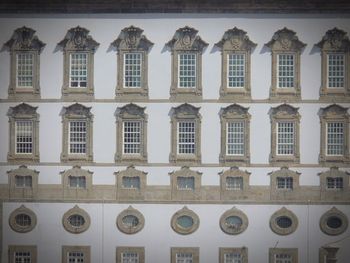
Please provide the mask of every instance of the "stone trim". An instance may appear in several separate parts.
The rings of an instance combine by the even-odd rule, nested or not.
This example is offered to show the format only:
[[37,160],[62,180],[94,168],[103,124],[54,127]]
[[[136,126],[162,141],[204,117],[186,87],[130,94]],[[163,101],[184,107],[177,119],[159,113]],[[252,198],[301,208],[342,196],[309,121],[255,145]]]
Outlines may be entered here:
[[[196,29],[187,26],[178,29],[175,33],[172,39],[167,43],[166,42],[166,46],[171,52],[171,76],[170,99],[172,101],[200,101],[202,98],[202,54],[208,45],[205,41],[202,40],[200,36],[197,35],[198,31]],[[185,53],[190,53],[196,55],[196,86],[193,88],[179,88],[178,76],[179,66],[178,55]]]
[[[36,226],[37,222],[37,218],[35,213],[34,212],[23,205],[20,206],[20,207],[16,209],[10,214],[9,219],[9,224],[12,230],[19,233],[26,233],[32,231]],[[17,216],[21,215],[22,214],[29,216],[31,220],[31,224],[28,226],[22,226],[17,224],[16,219]]]
[[[343,198],[344,192],[348,192],[350,190],[349,181],[349,177],[350,173],[346,171],[342,171],[337,167],[332,167],[327,171],[319,173],[318,174],[320,178],[320,185],[321,199],[326,200],[342,200]],[[341,189],[329,189],[327,186],[327,179],[329,178],[342,178],[343,182],[343,188]]]
[[[270,109],[269,114],[270,114],[271,128],[271,150],[269,160],[271,165],[276,165],[281,166],[293,164],[300,164],[300,119],[301,117],[298,111],[299,108],[296,108],[290,105],[286,104],[282,104],[278,106]],[[277,128],[277,124],[281,122],[294,122],[294,155],[277,155],[277,137],[278,133]]]
[[[349,129],[349,122],[350,120],[349,115],[347,112],[349,108],[345,108],[337,104],[333,104],[323,108],[321,108],[319,112],[321,129],[320,134],[320,148],[319,163],[323,165],[330,165],[350,162]],[[327,155],[327,122],[339,122],[343,123],[344,135],[344,142],[343,155],[337,156],[331,156]]]
[[[185,206],[180,210],[179,210],[172,216],[171,221],[171,226],[174,231],[179,234],[183,235],[187,235],[191,234],[197,230],[199,226],[200,222],[198,215],[193,211],[187,208],[187,206]],[[182,217],[183,216],[191,217],[193,221],[193,225],[191,227],[185,228],[181,226],[177,223],[178,218]]]
[[234,253],[239,253],[241,256],[241,263],[248,263],[248,248],[246,247],[234,247],[236,248],[230,247],[220,247],[219,250],[219,263],[225,263],[225,254]]
[[[84,210],[75,205],[74,207],[69,210],[63,215],[62,220],[62,224],[66,231],[67,231],[73,234],[79,234],[84,232],[89,229],[90,223],[90,217],[88,213]],[[83,217],[85,221],[83,225],[81,226],[74,226],[70,224],[69,219],[69,218],[74,215],[78,215]]]
[[116,250],[116,262],[118,263],[122,263],[124,262],[122,257],[122,253],[137,253],[139,257],[137,262],[140,263],[145,263],[145,248],[143,247],[117,247]]
[[[143,30],[133,26],[122,29],[117,39],[110,44],[117,50],[117,79],[116,96],[116,100],[121,101],[131,101],[148,100],[148,54],[150,50],[154,44],[148,40],[146,36],[142,34]],[[124,55],[127,53],[141,53],[141,88],[128,88],[124,87]]]
[[[129,207],[121,212],[118,216],[116,220],[116,224],[119,230],[124,233],[127,234],[135,234],[142,230],[145,224],[145,220],[143,215],[142,214],[142,213],[135,209],[131,206],[129,206]],[[123,218],[127,216],[133,216],[137,218],[138,222],[139,223],[135,226],[129,226],[125,224],[124,225]]]
[[[235,27],[228,30],[224,33],[222,39],[214,45],[221,50],[221,58],[222,56],[221,64],[222,66],[221,73],[220,100],[225,101],[241,101],[250,101],[251,97],[251,52],[256,48],[257,44],[251,41],[245,31],[244,31]],[[244,74],[245,76],[244,87],[240,88],[229,88],[227,83],[228,65],[228,56],[231,54],[241,54],[245,56],[244,67],[245,69]]]
[[[291,170],[290,171],[288,167],[281,167],[281,169],[268,173],[268,176],[270,176],[270,198],[273,200],[289,200],[298,199],[298,196],[305,195],[301,189],[299,182],[299,178],[301,173]],[[293,189],[279,189],[277,185],[277,182],[278,178],[292,178],[293,183],[292,188]]]
[[[285,27],[275,32],[272,38],[265,46],[271,50],[272,62],[272,72],[270,94],[270,101],[300,101],[301,97],[300,76],[300,57],[302,52],[306,45],[297,38],[296,32],[295,32]],[[282,55],[284,54],[290,54],[294,56],[294,88],[278,88],[278,55]]]
[[[191,170],[188,166],[184,166],[179,170],[168,173],[171,178],[171,199],[174,200],[199,200],[202,198],[201,195],[201,179],[202,173],[200,172]],[[178,183],[177,181],[179,177],[192,178],[194,178],[194,189],[179,189],[178,187]]]
[[[219,173],[220,179],[220,196],[221,200],[222,200],[245,199],[249,193],[250,188],[249,183],[250,172],[241,170],[237,167],[231,167],[227,170]],[[226,184],[226,180],[231,177],[236,178],[242,178],[243,184],[243,185],[242,189],[227,189]]]
[[[62,145],[61,162],[65,163],[70,162],[77,162],[81,163],[82,162],[89,163],[93,161],[93,115],[90,111],[92,107],[86,107],[78,102],[67,107],[63,107],[61,112],[62,120]],[[69,123],[72,121],[86,121],[86,132],[87,136],[86,147],[86,154],[71,154],[68,152],[69,144]]]
[[[89,34],[89,30],[86,29],[79,26],[68,30],[63,40],[58,43],[57,46],[62,49],[63,53],[64,60],[63,65],[63,73],[62,100],[67,101],[91,101],[94,97],[94,54],[99,45]],[[70,87],[70,56],[74,53],[87,53],[87,88],[74,88]]]
[[[144,200],[145,198],[145,194],[147,186],[147,172],[145,172],[138,170],[137,170],[133,165],[129,166],[124,170],[113,173],[116,177],[116,195],[118,200]],[[138,177],[140,180],[140,184],[139,188],[124,188],[123,185],[123,178],[125,177]]]
[[[75,164],[72,168],[64,171],[60,172],[62,179],[63,195],[65,199],[83,199],[88,198],[91,196],[92,186],[92,178],[93,172],[89,171],[90,170],[81,169],[81,166]],[[86,181],[86,186],[85,188],[75,187],[71,187],[69,181],[70,177],[84,177]]]
[[[284,207],[281,208],[281,209],[277,211],[271,216],[270,221],[270,227],[273,232],[279,235],[288,235],[294,233],[298,226],[298,219],[296,215],[291,211]],[[285,217],[289,218],[292,222],[291,226],[286,228],[283,228],[278,225],[277,220],[281,217]]]
[[15,256],[14,258],[15,252],[30,252],[31,256],[31,263],[37,263],[38,258],[37,257],[37,246],[35,245],[9,245],[8,248],[8,262],[15,262]]
[[[14,107],[9,107],[7,115],[9,118],[9,151],[7,157],[7,161],[10,163],[38,163],[40,158],[39,147],[39,119],[40,115],[36,111],[38,107],[34,107],[26,103],[22,103]],[[16,121],[32,121],[32,137],[33,135],[32,153],[20,154],[16,153]]]
[[[132,103],[117,108],[115,113],[116,119],[117,130],[116,135],[116,143],[117,141],[116,147],[115,162],[123,164],[142,164],[147,163],[147,129],[148,117],[145,111],[145,107],[141,107]],[[123,123],[127,121],[137,121],[141,123],[141,133],[140,154],[123,154],[123,136],[124,132],[123,127]]]
[[[44,48],[46,44],[39,40],[35,33],[36,31],[30,28],[24,26],[16,29],[10,39],[3,45],[10,53],[10,81],[9,85],[8,92],[9,99],[13,99],[16,101],[24,101],[34,99],[40,99],[40,54]],[[32,54],[33,58],[33,86],[31,87],[22,88],[17,86],[17,55],[22,53],[28,54]]]
[[[239,166],[249,165],[250,161],[250,122],[251,116],[248,112],[249,108],[245,108],[237,104],[232,104],[224,108],[221,108],[219,113],[220,117],[221,131],[221,148],[219,159],[220,164],[231,164]],[[227,155],[227,124],[231,122],[238,122],[236,121],[244,122],[244,155]]]
[[[243,211],[240,210],[234,207],[224,212],[220,218],[220,227],[223,232],[230,235],[237,235],[243,232],[248,228],[249,222],[248,218]],[[241,219],[242,223],[243,224],[238,226],[236,225],[231,225],[226,222],[226,219],[230,217],[237,217]]]
[[[324,213],[320,219],[320,223],[319,221],[321,231],[325,234],[328,235],[332,236],[339,235],[343,233],[347,230],[348,226],[348,219],[346,215],[335,207],[333,207],[333,208]],[[341,220],[342,224],[340,227],[336,228],[332,228],[328,226],[327,222],[330,217],[335,217]]]
[[62,263],[67,263],[68,261],[68,253],[71,252],[79,252],[84,254],[84,263],[89,263],[91,262],[90,255],[91,254],[90,250],[91,250],[90,246],[62,246]]
[[[39,172],[35,170],[29,169],[24,165],[20,165],[19,168],[13,170],[7,171],[8,177],[8,185],[9,195],[10,199],[26,199],[35,198],[37,197],[38,189],[38,178]],[[16,186],[16,177],[18,176],[31,176],[32,180],[32,184],[31,187],[27,186],[23,187],[20,187]]]
[[339,247],[324,246],[326,247],[321,247],[319,250],[319,263],[336,263],[337,261],[337,259],[336,255],[339,249]]
[[192,263],[197,263],[201,262],[198,260],[200,259],[199,254],[199,247],[171,247],[171,263],[177,263],[176,259],[176,255],[180,253],[190,253],[193,255],[193,259]]
[[[184,165],[193,166],[197,165],[201,163],[201,116],[199,112],[200,108],[195,107],[190,104],[185,103],[176,107],[172,107],[170,112],[171,120],[171,150],[169,158],[169,162],[172,164],[177,164]],[[178,123],[182,121],[193,121],[195,124],[195,154],[178,154],[178,141],[177,137],[178,133]]]
[[269,248],[269,263],[275,263],[275,255],[282,254],[287,254],[292,256],[292,263],[298,263],[298,248]]

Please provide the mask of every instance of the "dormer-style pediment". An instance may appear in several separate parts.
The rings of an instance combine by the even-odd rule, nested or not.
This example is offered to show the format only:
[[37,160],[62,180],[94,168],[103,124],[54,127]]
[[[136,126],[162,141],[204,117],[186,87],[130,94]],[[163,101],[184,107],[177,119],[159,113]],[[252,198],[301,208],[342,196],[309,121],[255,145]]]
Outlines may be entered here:
[[348,110],[350,108],[346,108],[341,106],[337,104],[333,104],[323,108],[321,108],[319,114],[321,117],[328,118],[333,118],[342,117],[346,118],[349,117]]
[[316,46],[323,50],[336,51],[341,51],[345,52],[349,50],[350,46],[350,41],[348,37],[346,32],[335,27],[335,28],[332,29],[327,31],[320,42],[316,44]]
[[69,29],[64,39],[57,44],[65,50],[86,51],[90,51],[95,52],[95,51],[99,45],[99,43],[94,40],[89,34],[89,30],[86,29],[79,26],[77,26],[77,27]]
[[172,116],[181,117],[191,116],[192,117],[196,117],[200,118],[200,112],[199,114],[200,107],[196,107],[190,104],[186,103],[185,103],[173,108],[172,109]]
[[38,107],[34,107],[30,105],[25,103],[22,103],[14,107],[10,107],[9,111],[8,112],[8,116],[13,117],[18,117],[22,116],[31,117],[37,117],[38,115],[36,111]]
[[271,117],[280,118],[288,117],[289,118],[300,118],[300,115],[298,111],[299,108],[294,107],[288,104],[282,104],[274,108],[271,108],[270,113]]
[[220,116],[224,118],[250,118],[250,116],[249,111],[248,113],[249,108],[246,108],[237,104],[232,104],[224,108],[221,108],[220,112]]
[[251,41],[245,31],[237,28],[237,27],[227,30],[224,34],[222,38],[219,42],[214,45],[222,50],[226,50],[245,51],[250,51],[255,48],[257,44]]
[[137,27],[131,26],[123,29],[120,33],[117,39],[110,44],[115,47],[118,51],[121,50],[135,51],[142,50],[148,52],[154,44],[152,42],[148,40],[146,36],[142,34],[143,30]]
[[301,51],[306,45],[306,44],[300,41],[297,36],[295,32],[285,27],[284,28],[275,32],[271,40],[267,43],[265,45],[269,48],[274,51],[295,51],[293,52]]
[[145,111],[145,107],[141,107],[135,104],[131,103],[122,107],[118,107],[115,114],[117,116],[115,117],[123,118],[134,117],[145,118],[146,116]]
[[46,44],[39,40],[37,36],[35,34],[36,31],[30,28],[23,26],[23,27],[16,29],[13,34],[10,40],[5,43],[4,46],[8,48],[9,50],[14,51],[20,50],[23,51],[27,51],[34,50],[39,52],[40,53],[42,51]]
[[197,35],[198,31],[196,29],[186,26],[185,27],[178,29],[175,33],[173,37],[166,45],[168,47],[173,51],[174,50],[188,50],[201,52],[205,49],[204,48],[208,46],[208,43],[207,43],[201,39],[201,37]]

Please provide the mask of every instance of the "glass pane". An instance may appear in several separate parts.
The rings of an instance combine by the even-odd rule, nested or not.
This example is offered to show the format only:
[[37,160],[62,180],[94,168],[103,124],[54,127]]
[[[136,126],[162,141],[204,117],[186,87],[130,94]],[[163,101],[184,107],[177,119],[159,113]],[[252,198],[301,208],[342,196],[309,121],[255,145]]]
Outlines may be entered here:
[[240,228],[242,226],[243,222],[241,218],[237,216],[230,216],[225,219],[225,223],[226,227],[236,229]]
[[30,226],[31,224],[31,217],[29,215],[25,214],[18,214],[15,218],[15,220],[16,224],[23,227]]
[[181,216],[177,218],[177,224],[183,228],[189,228],[193,226],[194,222],[193,223],[193,218],[189,216],[188,216],[184,215],[186,216]]
[[69,217],[68,220],[71,225],[75,227],[79,227],[83,225],[84,225],[85,221],[85,219],[80,215],[73,215]]
[[136,216],[132,215],[128,215],[122,218],[122,220],[123,224],[127,226],[128,227],[135,227],[139,224],[139,220]]
[[326,223],[328,227],[333,228],[331,229],[336,229],[342,226],[342,221],[339,217],[333,216],[332,216],[328,218]]
[[276,218],[276,224],[281,228],[288,228],[292,226],[292,221],[289,217],[284,216]]

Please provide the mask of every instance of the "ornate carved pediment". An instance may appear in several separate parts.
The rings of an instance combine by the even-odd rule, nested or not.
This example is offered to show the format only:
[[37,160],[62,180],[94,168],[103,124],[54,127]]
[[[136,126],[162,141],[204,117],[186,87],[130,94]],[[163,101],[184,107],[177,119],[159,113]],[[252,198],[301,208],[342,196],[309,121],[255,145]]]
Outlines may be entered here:
[[245,108],[237,104],[232,104],[224,108],[221,108],[220,112],[220,116],[225,118],[229,118],[242,117],[240,118],[250,117],[250,115],[248,112],[249,108]]
[[200,116],[199,111],[200,107],[194,107],[194,106],[190,104],[185,103],[183,104],[182,104],[177,107],[173,107],[172,110],[172,116],[178,116],[176,117],[187,116],[194,116],[199,118]]
[[83,50],[91,51],[95,51],[99,45],[99,43],[94,40],[89,34],[88,36],[89,30],[86,29],[79,26],[77,26],[77,27],[69,29],[65,37],[62,41],[58,43],[58,46],[60,46],[65,50],[72,50],[85,51]]
[[62,115],[68,116],[71,115],[76,115],[88,117],[92,117],[92,115],[90,111],[91,109],[91,107],[85,107],[84,105],[77,103],[76,103],[64,108],[63,106],[63,110]]
[[153,45],[153,43],[147,39],[145,35],[142,35],[143,30],[139,28],[132,26],[123,29],[116,40],[111,43],[111,45],[117,48],[117,50],[143,50],[148,52]]
[[124,176],[132,177],[136,177],[145,178],[145,177],[148,173],[137,169],[133,166],[135,165],[130,165],[124,170],[116,172],[114,174],[121,177]]
[[131,103],[122,107],[118,107],[116,111],[116,117],[126,118],[130,116],[138,116],[142,118],[145,118],[146,115],[144,111],[145,111],[145,107],[141,107],[135,104]]
[[22,103],[14,107],[10,107],[9,111],[8,112],[8,116],[15,117],[19,115],[23,115],[32,116],[34,117],[37,116],[37,112],[36,111],[38,107],[34,107],[30,105],[25,103]]
[[319,115],[322,117],[348,117],[348,112],[347,114],[348,108],[346,108],[336,104],[333,104],[324,108],[321,108],[320,111]]
[[11,50],[35,50],[39,52],[40,53],[46,44],[39,40],[37,36],[35,34],[36,31],[30,28],[23,26],[23,27],[16,29],[13,34],[10,40],[3,45]]
[[288,117],[294,117],[299,118],[300,116],[298,112],[298,108],[292,106],[287,104],[283,104],[271,109],[270,112],[270,116],[279,118]]
[[316,46],[324,50],[341,51],[349,51],[350,47],[350,41],[348,37],[346,32],[335,27],[335,28],[332,29],[327,31],[320,42],[316,44]]
[[236,27],[233,27],[235,28],[226,31],[223,36],[221,40],[217,43],[214,45],[216,46],[222,50],[251,50],[256,47],[257,44],[251,41],[247,35],[246,32]]
[[286,167],[281,167],[281,169],[279,170],[268,173],[268,174],[271,178],[274,177],[290,177],[297,178],[299,177],[301,173],[294,171],[288,169],[290,168]]
[[251,173],[247,171],[240,170],[239,167],[235,166],[233,167],[229,167],[231,168],[225,171],[219,172],[219,174],[221,177],[232,176],[239,177],[237,176],[246,177],[250,178],[249,177]]
[[77,176],[75,177],[81,176],[85,176],[87,177],[92,175],[94,173],[88,170],[82,169],[81,166],[77,165],[76,165],[71,168],[72,169],[65,170],[60,172],[61,175],[66,176]]
[[38,175],[39,173],[40,172],[32,169],[27,168],[27,166],[25,165],[20,165],[19,168],[7,171],[8,174],[10,175],[14,174],[12,175],[19,175],[23,176],[30,175]]
[[197,36],[198,31],[196,29],[186,26],[177,30],[173,37],[166,45],[168,47],[173,51],[174,50],[185,50],[183,51],[189,50],[202,52],[204,48],[208,46],[208,43],[207,43],[200,38],[200,36]]
[[188,166],[182,166],[181,169],[177,171],[173,171],[168,174],[171,176],[175,176],[175,177],[179,176],[186,177],[198,177],[202,175],[202,173],[200,172],[191,170]]
[[349,176],[350,174],[350,173],[346,171],[342,171],[337,167],[332,167],[327,171],[326,171],[318,173],[319,176],[330,177],[342,177]]
[[300,41],[296,35],[296,32],[293,31],[285,27],[285,28],[282,29],[275,32],[271,40],[267,43],[265,45],[272,50],[281,51],[301,51],[306,45],[306,44]]

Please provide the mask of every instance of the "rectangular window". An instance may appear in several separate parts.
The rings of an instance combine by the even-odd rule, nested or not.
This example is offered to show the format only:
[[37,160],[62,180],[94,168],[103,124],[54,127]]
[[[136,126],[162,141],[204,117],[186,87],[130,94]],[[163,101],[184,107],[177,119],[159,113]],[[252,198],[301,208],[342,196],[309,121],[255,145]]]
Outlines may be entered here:
[[196,54],[190,53],[182,53],[184,54],[179,54],[179,75],[178,73],[179,79],[179,88],[195,88],[196,86]]
[[330,178],[332,177],[327,177],[327,189],[343,189],[343,179],[342,177],[338,177]]
[[277,177],[277,188],[280,189],[285,189],[292,190],[293,188],[293,178],[291,177]]
[[227,131],[226,138],[227,142],[226,153],[228,155],[244,155],[244,131],[245,127],[244,122],[228,122],[227,125]]
[[227,78],[228,88],[244,88],[245,84],[245,55],[243,54],[228,54],[228,63]]
[[67,263],[83,263],[85,262],[84,257],[84,253],[80,252],[76,252],[72,251],[73,252],[68,252],[68,256],[67,259],[68,257]]
[[242,190],[243,188],[243,178],[241,177],[226,177],[226,189],[229,190]]
[[14,255],[14,261],[15,259],[14,263],[30,263],[32,262],[31,258],[31,254],[30,252],[26,252],[23,251],[19,252],[15,252]]
[[31,53],[18,53],[17,56],[17,87],[22,88],[29,88],[33,87],[33,77],[34,59],[34,55]]
[[86,188],[86,177],[84,176],[69,176],[69,186],[73,188]]
[[139,263],[139,257],[138,253],[132,252],[124,252],[124,254],[123,252],[121,256],[122,258],[122,263]]
[[178,122],[178,134],[177,132],[178,138],[178,154],[194,154],[195,152],[195,135],[196,137],[195,130],[195,122],[193,121],[180,121],[182,122]]
[[327,146],[326,144],[327,151],[327,155],[343,155],[344,153],[344,123],[340,122],[328,122],[327,125]]
[[295,56],[292,54],[281,54],[277,55],[277,70],[278,68],[277,80],[278,88],[294,88],[295,62]]
[[126,189],[140,189],[140,178],[138,177],[131,177],[126,176],[122,177],[122,187]]
[[277,254],[276,253],[274,262],[277,263],[293,263],[292,258],[292,256],[288,254]]
[[295,138],[294,129],[294,122],[278,122],[277,125],[277,155],[293,155],[294,153],[294,136]]
[[224,263],[243,263],[241,254],[239,253],[225,253],[224,256]]
[[328,80],[327,78],[328,84],[328,88],[344,88],[345,76],[345,55],[343,54],[329,54],[327,55],[328,67]]
[[194,177],[177,177],[177,188],[180,190],[194,190],[195,184],[195,182]]
[[124,87],[129,88],[140,88],[141,86],[141,72],[142,54],[140,53],[125,53],[124,56]]
[[32,176],[22,176],[16,175],[15,178],[15,186],[19,188],[31,188],[32,186]]
[[69,124],[69,153],[72,154],[84,154],[86,153],[87,133],[87,125],[86,121],[70,121]]
[[176,253],[176,263],[194,263],[193,258],[193,254],[191,253]]
[[87,86],[88,70],[88,54],[86,53],[74,53],[70,54],[70,85],[68,85],[72,88],[86,88]]
[[127,121],[123,122],[123,153],[126,154],[140,154],[141,138],[141,122],[139,121]]
[[15,144],[16,154],[32,154],[33,152],[33,123],[32,121],[28,121],[22,120],[24,121],[16,121],[15,124],[15,136],[16,140]]

